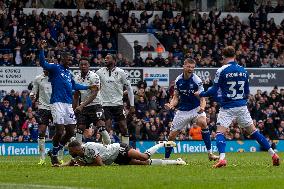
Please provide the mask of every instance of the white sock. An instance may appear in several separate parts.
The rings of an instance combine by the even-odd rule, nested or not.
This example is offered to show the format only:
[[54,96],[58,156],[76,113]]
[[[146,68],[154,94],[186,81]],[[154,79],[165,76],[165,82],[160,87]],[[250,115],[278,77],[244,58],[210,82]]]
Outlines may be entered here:
[[122,136],[121,138],[121,142],[129,145],[129,137],[128,136],[126,137],[127,136]]
[[212,152],[213,154],[212,149],[208,150],[207,149],[208,154],[212,154]]
[[[111,140],[109,134],[106,130],[104,130],[99,133],[102,135],[102,140],[104,145],[105,144],[106,145],[111,144]],[[129,144],[129,141],[128,142]]]
[[220,157],[219,155],[220,159],[221,160],[225,159],[225,153],[220,153]]
[[268,151],[268,152],[272,157],[275,153],[275,152],[271,147]]
[[58,158],[59,160],[63,160],[64,156],[64,146],[62,149],[58,151]]
[[176,160],[170,160],[156,159],[151,159],[150,161],[150,165],[177,165],[178,164]]
[[81,143],[82,143],[83,134],[76,132],[76,140]]
[[145,153],[149,155],[150,156],[152,156],[159,148],[164,147],[164,143],[159,143],[154,146],[145,151]]
[[42,160],[45,160],[45,138],[41,139],[38,139],[38,145],[40,156]]

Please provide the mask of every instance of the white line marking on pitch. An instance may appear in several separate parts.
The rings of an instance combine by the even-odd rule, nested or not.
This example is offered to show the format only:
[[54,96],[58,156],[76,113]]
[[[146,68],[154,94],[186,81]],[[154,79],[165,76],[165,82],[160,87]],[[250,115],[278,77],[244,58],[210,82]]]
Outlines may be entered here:
[[[13,189],[22,188],[30,188],[28,189],[38,188],[45,189],[43,188],[50,189],[81,189],[82,187],[75,187],[61,186],[44,185],[36,184],[23,184],[7,183],[0,183],[0,188],[11,189],[9,188]],[[91,189],[89,187],[84,187],[82,188],[86,188],[89,189],[87,188]]]

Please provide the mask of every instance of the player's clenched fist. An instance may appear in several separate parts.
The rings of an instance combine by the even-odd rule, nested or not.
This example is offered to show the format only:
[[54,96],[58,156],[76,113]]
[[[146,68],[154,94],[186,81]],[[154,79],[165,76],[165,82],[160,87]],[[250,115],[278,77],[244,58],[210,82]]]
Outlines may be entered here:
[[40,49],[44,49],[47,45],[47,44],[46,40],[41,40],[40,43],[39,47],[40,45]]

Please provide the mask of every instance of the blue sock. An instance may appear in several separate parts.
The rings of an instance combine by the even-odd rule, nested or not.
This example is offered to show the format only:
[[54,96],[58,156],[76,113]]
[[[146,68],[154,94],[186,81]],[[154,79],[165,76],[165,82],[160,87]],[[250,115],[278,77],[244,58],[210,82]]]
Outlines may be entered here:
[[201,131],[202,135],[202,137],[206,147],[207,151],[210,151],[211,149],[211,145],[210,132],[208,128],[206,129],[202,129],[202,133]]
[[270,146],[268,142],[265,137],[261,134],[260,134],[258,130],[257,130],[252,133],[254,134],[251,134],[252,138],[256,140],[265,150],[269,150],[270,148]]
[[56,147],[54,145],[52,149],[52,154],[53,156],[57,156],[58,155],[58,151],[62,149],[63,149],[63,145],[62,144],[58,144],[60,145]]
[[226,144],[226,140],[224,134],[222,133],[217,132],[216,137],[216,143],[219,153],[225,153]]
[[173,147],[165,147],[165,158],[169,158],[173,149]]

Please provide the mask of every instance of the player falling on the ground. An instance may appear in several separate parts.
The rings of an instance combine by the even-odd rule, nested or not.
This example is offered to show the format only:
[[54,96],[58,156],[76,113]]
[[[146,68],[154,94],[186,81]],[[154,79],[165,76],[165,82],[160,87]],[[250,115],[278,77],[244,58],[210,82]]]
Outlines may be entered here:
[[114,163],[121,165],[186,165],[186,162],[179,158],[176,160],[151,159],[150,158],[156,151],[162,147],[167,146],[175,146],[175,143],[171,141],[156,144],[156,145],[150,148],[144,153],[142,153],[132,148],[126,144],[122,143],[116,143],[105,145],[98,143],[90,142],[83,144],[75,140],[68,144],[69,154],[73,157],[70,161],[60,166],[97,166],[110,165]]
[[110,130],[112,123],[113,118],[118,124],[120,131],[122,135],[122,139],[121,142],[124,143],[129,144],[129,138],[127,125],[126,121],[126,117],[123,105],[123,89],[124,85],[127,88],[130,105],[130,113],[135,113],[134,102],[134,95],[133,90],[129,81],[126,73],[121,69],[116,66],[116,58],[112,55],[108,55],[105,57],[105,61],[106,67],[99,69],[96,73],[99,75],[101,83],[101,91],[100,89],[102,99],[102,103],[104,110],[106,120],[105,122],[107,130]]
[[[206,147],[208,154],[209,161],[214,160],[218,160],[216,159],[220,158],[212,153],[211,145],[210,132],[206,120],[206,115],[204,111],[206,106],[205,98],[199,98],[195,96],[195,91],[201,92],[204,90],[203,85],[201,80],[194,72],[195,66],[196,64],[194,60],[190,59],[185,59],[183,67],[183,73],[176,78],[175,83],[175,88],[174,95],[170,103],[165,104],[166,109],[174,109],[179,104],[178,110],[173,120],[173,125],[170,132],[168,141],[175,140],[180,131],[187,126],[193,122],[197,122],[195,123],[202,128],[202,137]],[[173,147],[166,147],[165,154],[165,158],[169,158]]]
[[265,150],[267,150],[272,157],[273,165],[276,166],[280,165],[280,161],[279,157],[271,147],[265,137],[256,129],[247,107],[247,100],[249,93],[249,85],[248,78],[249,76],[247,72],[242,66],[238,65],[235,59],[235,50],[233,46],[229,46],[223,49],[223,55],[224,59],[223,62],[223,66],[217,70],[213,86],[205,92],[204,91],[199,94],[202,97],[207,97],[215,95],[220,88],[221,92],[221,98],[220,105],[221,107],[217,119],[217,127],[216,142],[218,150],[220,154],[220,159],[213,167],[217,168],[222,167],[227,165],[227,161],[225,159],[225,155],[226,139],[224,134],[229,127],[233,120],[236,119],[239,125],[244,128],[251,138],[256,140]]
[[45,59],[44,53],[44,49],[47,45],[46,41],[42,40],[40,44],[40,49],[41,49],[39,54],[40,64],[43,68],[49,72],[49,79],[51,83],[52,87],[52,92],[50,101],[51,107],[51,111],[53,119],[55,126],[55,134],[53,137],[53,146],[52,150],[48,153],[51,158],[51,162],[53,165],[60,164],[58,157],[58,151],[61,150],[74,134],[76,124],[76,120],[72,106],[72,90],[84,90],[91,89],[93,86],[85,86],[78,84],[76,84],[71,73],[70,74],[69,66],[72,62],[72,56],[67,53],[63,53],[61,57],[61,64],[49,64]]
[[[73,78],[77,83],[92,86],[96,86],[90,90],[86,90],[80,91],[80,96],[81,102],[79,106],[75,106],[75,112],[77,120],[77,125],[76,140],[82,143],[83,132],[91,123],[98,128],[98,130],[102,136],[103,144],[110,144],[111,142],[110,137],[108,133],[105,128],[105,124],[104,119],[105,119],[104,112],[103,108],[101,104],[100,93],[100,79],[98,75],[92,71],[89,70],[90,66],[88,58],[81,58],[79,64],[80,72]],[[79,96],[74,94],[74,102],[76,105],[79,100]]]

